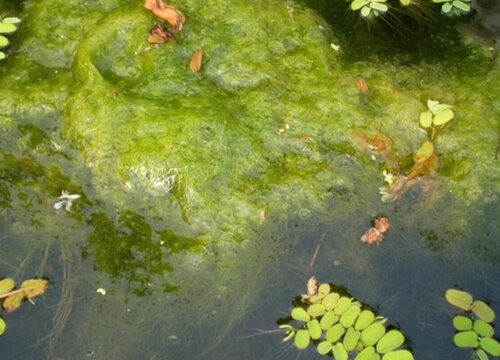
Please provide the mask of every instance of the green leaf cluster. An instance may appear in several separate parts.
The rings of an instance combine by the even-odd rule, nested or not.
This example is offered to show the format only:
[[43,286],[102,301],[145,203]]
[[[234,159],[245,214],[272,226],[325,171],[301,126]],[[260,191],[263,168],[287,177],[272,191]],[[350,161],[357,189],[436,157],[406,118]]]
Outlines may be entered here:
[[12,17],[8,17],[4,18],[0,17],[0,60],[6,59],[7,55],[1,50],[7,48],[10,44],[9,40],[5,35],[10,35],[16,32],[21,22],[20,18]]
[[284,342],[294,338],[294,345],[300,350],[304,349],[311,345],[315,346],[319,354],[323,355],[332,356],[337,360],[347,360],[352,352],[355,360],[414,360],[413,355],[409,350],[399,348],[405,343],[405,336],[397,329],[387,330],[385,323],[387,319],[377,315],[371,310],[363,307],[361,303],[350,297],[342,295],[332,290],[330,284],[320,284],[317,293],[308,298],[303,300],[291,310],[290,317],[296,325],[284,324],[279,327],[285,331]]
[[453,318],[453,324],[456,331],[453,340],[456,346],[462,348],[474,348],[478,359],[483,360],[489,359],[488,354],[495,357],[500,356],[500,344],[498,340],[494,338],[494,331],[493,322],[495,319],[495,314],[489,305],[480,300],[474,300],[470,293],[456,289],[448,289],[445,295],[446,300],[451,304],[466,312],[465,315],[458,315]]
[[459,16],[463,14],[467,14],[472,10],[469,4],[472,0],[432,0],[434,3],[441,4],[441,10],[442,14]]
[[360,10],[361,16],[365,18],[371,16],[369,15],[378,16],[388,11],[388,7],[386,4],[386,0],[353,0],[351,3],[351,9],[354,11]]

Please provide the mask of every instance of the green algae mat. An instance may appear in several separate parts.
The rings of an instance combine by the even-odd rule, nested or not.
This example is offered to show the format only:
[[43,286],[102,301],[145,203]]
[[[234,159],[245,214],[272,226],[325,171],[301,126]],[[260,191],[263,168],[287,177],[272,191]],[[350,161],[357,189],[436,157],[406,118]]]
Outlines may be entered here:
[[[498,241],[500,66],[493,49],[456,32],[452,40],[440,36],[428,50],[442,53],[418,59],[362,47],[360,40],[343,33],[321,13],[293,1],[180,1],[171,4],[186,17],[182,27],[173,32],[138,0],[48,0],[11,2],[0,0],[0,16],[15,16],[23,21],[10,39],[9,56],[0,63],[0,278],[46,277],[50,285],[42,298],[12,314],[1,314],[7,326],[0,340],[0,358],[213,359],[270,359],[303,356],[314,358],[314,349],[299,350],[284,343],[276,323],[308,278],[316,274],[326,281],[345,286],[356,298],[371,305],[400,326],[416,358],[465,359],[471,355],[454,347],[450,313],[442,294],[453,286],[469,289],[478,298],[494,301],[500,297],[500,246]],[[359,240],[373,219],[385,215],[392,223],[377,246]],[[421,113],[432,110],[429,100],[450,106],[454,118],[422,128]],[[158,23],[171,32],[164,44],[149,43],[149,33]],[[190,69],[192,55],[202,49],[201,69]],[[433,151],[421,157],[423,144],[432,137]],[[383,198],[379,191],[383,187],[395,196]],[[391,179],[401,181],[397,189]]]

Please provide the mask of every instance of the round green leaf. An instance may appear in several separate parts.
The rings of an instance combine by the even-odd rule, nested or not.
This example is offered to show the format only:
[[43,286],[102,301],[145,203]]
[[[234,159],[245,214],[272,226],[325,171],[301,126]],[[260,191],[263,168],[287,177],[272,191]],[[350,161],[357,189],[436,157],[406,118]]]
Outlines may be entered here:
[[4,333],[6,326],[6,325],[5,321],[1,318],[0,319],[0,336]]
[[500,343],[495,339],[487,337],[483,337],[480,341],[480,347],[493,356],[497,357],[500,356]]
[[385,334],[378,342],[376,346],[377,352],[383,354],[395,350],[403,344],[405,340],[404,335],[400,331],[396,330],[391,330]]
[[364,6],[361,10],[361,14],[363,17],[367,17],[369,16],[371,12],[371,8],[367,6]]
[[1,51],[0,52],[0,60],[2,60],[6,58],[6,54]]
[[351,306],[352,302],[353,301],[349,298],[345,297],[341,297],[337,302],[334,311],[337,315],[341,315]]
[[369,5],[372,9],[376,10],[382,13],[386,12],[388,9],[387,5],[386,5],[382,3],[372,1]]
[[451,3],[445,3],[444,5],[443,3],[441,10],[442,8],[443,13],[447,14],[448,13],[452,10],[453,7]]
[[321,328],[318,320],[317,319],[313,319],[313,320],[308,321],[306,325],[310,335],[311,339],[316,340],[320,338],[322,333],[322,329]]
[[[15,285],[15,283],[13,279],[9,278],[5,278],[1,280],[0,281],[0,295],[3,294],[7,293],[14,289]],[[0,37],[0,42],[1,40],[1,35]]]
[[330,293],[331,289],[330,285],[327,283],[322,283],[318,288],[318,295],[321,299],[323,298]]
[[2,49],[8,47],[9,43],[9,42],[8,38],[4,37],[6,36],[0,35],[0,49]]
[[354,323],[358,316],[361,312],[361,310],[359,306],[353,304],[344,312],[340,318],[340,323],[346,328],[352,327]]
[[356,330],[363,330],[373,323],[375,316],[373,312],[369,310],[363,310],[358,317],[354,326]]
[[400,0],[401,5],[405,6],[409,6],[411,2],[410,0]]
[[474,348],[478,346],[479,345],[478,336],[474,331],[466,331],[462,332],[459,332],[455,334],[453,340],[456,346],[457,346],[461,348]]
[[293,308],[291,312],[291,317],[295,320],[306,322],[310,320],[310,315],[301,307],[295,307],[297,308]]
[[346,351],[349,352],[355,349],[360,337],[361,332],[356,330],[352,327],[349,327],[346,332],[343,338],[342,342]]
[[470,318],[460,315],[453,317],[453,323],[456,330],[460,331],[471,330],[473,326],[472,320]]
[[341,344],[340,342],[334,345],[333,345],[332,349],[334,356],[335,360],[348,360],[348,354],[342,343]]
[[459,290],[455,289],[450,289],[446,292],[445,296],[448,302],[453,305],[457,307],[466,311],[470,311],[473,300],[472,295],[464,291]]
[[358,10],[369,3],[369,0],[353,0],[351,4],[351,9],[355,11],[356,10]]
[[318,317],[324,315],[326,311],[325,306],[322,304],[313,304],[308,307],[307,312],[311,317]]
[[362,350],[362,351],[358,353],[354,360],[371,360],[374,356],[376,354],[375,352],[375,348],[373,347],[367,347]]
[[308,331],[304,329],[300,329],[302,330],[298,330],[295,336],[295,340],[294,343],[297,348],[301,350],[307,348],[310,342],[310,335]]
[[326,331],[330,328],[339,320],[339,316],[334,313],[334,312],[330,310],[325,313],[322,317],[320,321],[320,325],[321,329]]
[[486,337],[492,337],[494,333],[494,330],[492,326],[488,323],[480,319],[474,321],[474,324],[473,329],[478,335]]
[[413,354],[407,350],[397,350],[385,354],[382,358],[382,360],[414,360]]
[[477,349],[476,352],[477,358],[480,360],[489,360],[489,358],[485,352],[481,349]]
[[317,346],[317,350],[319,354],[324,355],[328,354],[332,349],[332,345],[330,342],[326,341],[321,341]]
[[471,9],[469,5],[459,0],[454,0],[452,3],[454,7],[465,13],[468,13],[470,10]]
[[332,343],[336,343],[345,332],[345,328],[340,324],[338,323],[329,328],[326,333],[326,340]]
[[20,19],[16,17],[7,17],[2,20],[3,23],[7,23],[16,25],[21,23],[21,19]]
[[14,33],[17,29],[17,27],[13,24],[6,23],[2,22],[0,22],[0,34],[10,34]]
[[364,346],[372,346],[376,344],[382,337],[385,333],[386,331],[385,326],[378,322],[375,322],[369,326],[361,332],[361,342],[362,342]]
[[427,128],[431,126],[432,124],[432,118],[433,116],[431,112],[429,111],[425,111],[420,114],[420,126],[423,128]]
[[477,300],[473,302],[470,310],[482,320],[489,323],[493,322],[495,318],[495,314],[494,312],[487,304],[480,300]]
[[413,156],[415,163],[420,163],[425,161],[431,157],[433,155],[434,151],[434,146],[431,141],[426,140],[428,141],[423,142],[420,148],[414,152]]
[[433,124],[437,126],[443,125],[452,119],[453,119],[454,115],[454,113],[452,109],[448,108],[438,113],[438,114],[434,116],[433,120]]
[[341,296],[337,293],[333,293],[335,292],[329,294],[322,299],[322,304],[325,306],[326,310],[331,310],[334,308],[338,301],[340,297]]

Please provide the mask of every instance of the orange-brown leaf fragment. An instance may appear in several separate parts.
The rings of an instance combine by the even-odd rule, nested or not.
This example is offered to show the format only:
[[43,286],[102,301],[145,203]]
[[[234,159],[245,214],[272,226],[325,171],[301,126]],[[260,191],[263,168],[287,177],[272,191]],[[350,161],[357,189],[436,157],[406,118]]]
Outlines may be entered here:
[[196,50],[193,54],[191,58],[189,63],[189,67],[193,72],[197,72],[201,70],[203,57],[203,51],[201,50]]
[[162,0],[146,0],[144,6],[147,9],[153,12],[154,15],[163,20],[164,20],[173,27],[175,31],[180,31],[185,23],[185,16],[180,12],[176,10],[172,7],[164,4]]
[[364,94],[368,92],[369,88],[367,83],[363,78],[359,78],[357,81],[357,82],[356,86],[359,93]]
[[41,295],[47,290],[48,286],[48,281],[45,279],[29,279],[22,282],[21,287],[24,291],[25,296],[28,298],[32,298]]
[[151,44],[161,44],[172,37],[174,35],[169,31],[164,29],[162,25],[160,24],[156,24],[150,31],[148,38],[148,42]]
[[388,231],[390,227],[390,222],[388,218],[386,217],[379,217],[381,218],[376,218],[374,221],[374,226],[379,232],[384,233]]
[[6,312],[11,312],[19,308],[25,296],[24,292],[18,292],[7,297],[3,302],[2,306]]

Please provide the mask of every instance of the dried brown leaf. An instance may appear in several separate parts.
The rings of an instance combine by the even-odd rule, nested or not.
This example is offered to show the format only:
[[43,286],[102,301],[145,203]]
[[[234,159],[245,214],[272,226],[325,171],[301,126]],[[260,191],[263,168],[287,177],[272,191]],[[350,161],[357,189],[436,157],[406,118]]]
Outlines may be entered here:
[[7,297],[3,302],[2,306],[6,312],[11,312],[19,308],[25,296],[24,292],[17,292]]
[[191,58],[189,63],[189,67],[193,72],[197,72],[201,70],[203,57],[203,51],[201,50],[196,50],[193,54]]
[[185,16],[174,8],[168,5],[165,5],[162,0],[146,0],[144,6],[147,9],[153,12],[154,15],[163,20],[164,20],[173,27],[175,31],[180,31],[185,23]]
[[41,295],[47,290],[48,286],[48,281],[45,279],[29,279],[22,282],[21,287],[24,291],[25,296],[30,299],[37,296]]

